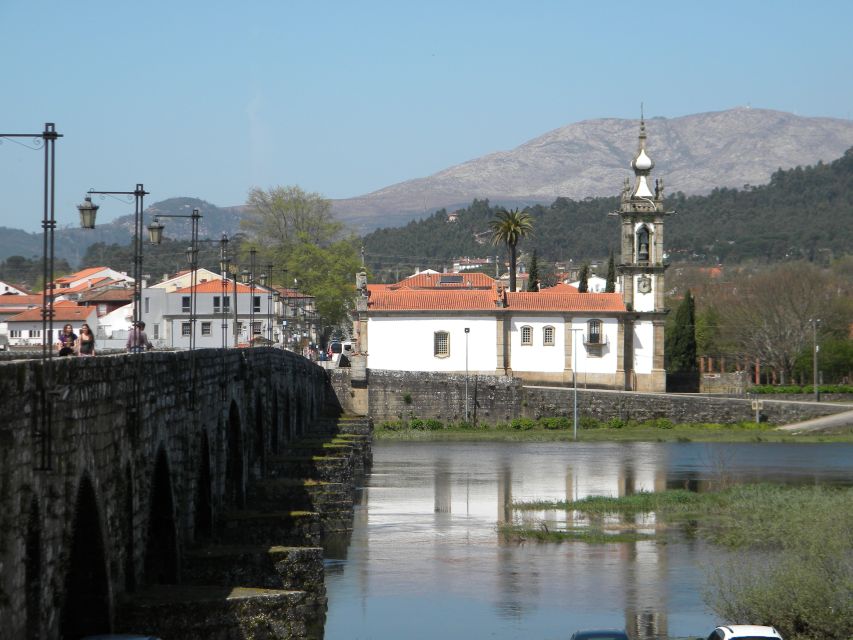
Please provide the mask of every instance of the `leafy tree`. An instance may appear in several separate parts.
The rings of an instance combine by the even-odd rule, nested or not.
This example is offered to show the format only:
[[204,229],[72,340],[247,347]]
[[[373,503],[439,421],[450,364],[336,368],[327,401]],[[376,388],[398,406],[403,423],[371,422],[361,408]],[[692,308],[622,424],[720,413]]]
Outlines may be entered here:
[[[17,255],[13,255],[0,262],[0,279],[11,284],[21,284],[33,290],[43,290],[43,262],[41,258],[30,259]],[[54,276],[59,277],[72,271],[66,259],[54,259]]]
[[331,202],[317,193],[306,192],[297,186],[280,186],[265,190],[256,187],[250,190],[247,202],[247,212],[241,224],[243,228],[258,245],[280,251],[302,242],[311,242],[322,245],[329,243],[339,235],[343,228],[343,224],[334,219],[331,212]]
[[528,283],[528,291],[534,292],[539,290],[540,276],[539,271],[537,254],[535,250],[534,250],[532,255],[528,272],[529,276]]
[[688,289],[683,299],[677,310],[673,323],[666,335],[665,342],[665,358],[667,371],[675,372],[688,372],[696,370],[697,350],[695,312],[695,305],[692,293]]
[[608,268],[606,280],[605,291],[607,293],[615,293],[616,276],[616,272],[614,256],[613,252],[611,251],[608,262]]
[[517,208],[513,210],[499,209],[490,224],[492,232],[492,241],[494,245],[505,244],[509,250],[510,258],[510,291],[516,292],[516,269],[517,257],[516,253],[518,242],[533,232],[533,220],[529,213],[523,212]]
[[579,281],[578,288],[579,293],[588,293],[589,264],[584,264],[581,269],[579,277]]
[[355,238],[340,238],[343,225],[332,218],[330,201],[315,193],[307,193],[297,186],[273,187],[266,191],[255,188],[250,191],[248,201],[249,212],[243,223],[249,240],[241,249],[243,261],[250,248],[258,249],[258,264],[274,264],[273,282],[284,282],[281,273],[287,272],[287,285],[295,278],[299,283],[300,289],[314,297],[317,311],[321,318],[326,338],[330,330],[345,320],[354,297],[355,275],[361,268],[358,248],[360,244]]

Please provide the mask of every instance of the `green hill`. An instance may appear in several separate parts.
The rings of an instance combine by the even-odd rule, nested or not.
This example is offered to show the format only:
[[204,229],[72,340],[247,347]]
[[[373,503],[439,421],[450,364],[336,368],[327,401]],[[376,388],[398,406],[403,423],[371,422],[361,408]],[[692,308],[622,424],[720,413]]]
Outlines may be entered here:
[[[679,192],[667,198],[667,208],[677,212],[666,220],[666,245],[670,260],[699,262],[708,264],[741,262],[751,260],[773,262],[791,259],[826,260],[849,253],[853,243],[853,148],[831,163],[774,172],[768,184],[755,187],[746,184],[742,189],[717,189],[704,196],[686,196]],[[459,211],[456,222],[449,222],[445,210],[402,227],[379,229],[365,236],[364,243],[368,263],[375,273],[406,273],[415,268],[441,267],[454,257],[465,256],[482,258],[504,253],[503,249],[490,245],[488,229],[495,210],[487,201],[475,200],[470,206]],[[618,197],[576,201],[560,197],[549,206],[535,205],[528,209],[534,219],[534,236],[521,242],[520,249],[525,252],[536,250],[541,260],[572,260],[576,263],[605,259],[611,250],[616,251],[619,237],[617,217],[607,215],[618,208]]]

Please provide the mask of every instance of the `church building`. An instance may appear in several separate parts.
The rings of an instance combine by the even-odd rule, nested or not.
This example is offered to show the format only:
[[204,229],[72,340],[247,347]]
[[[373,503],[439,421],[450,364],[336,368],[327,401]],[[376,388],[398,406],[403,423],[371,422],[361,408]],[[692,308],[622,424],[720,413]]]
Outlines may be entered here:
[[367,370],[385,370],[507,375],[532,383],[567,385],[577,381],[578,386],[645,391],[665,391],[666,385],[664,362],[664,217],[663,179],[651,180],[654,164],[646,149],[645,123],[641,118],[638,150],[632,161],[633,183],[626,177],[619,210],[621,243],[618,270],[621,293],[581,293],[565,285],[534,292],[509,292],[484,274],[419,274],[390,285],[368,285],[364,274],[359,275],[355,328],[356,350],[366,357]]

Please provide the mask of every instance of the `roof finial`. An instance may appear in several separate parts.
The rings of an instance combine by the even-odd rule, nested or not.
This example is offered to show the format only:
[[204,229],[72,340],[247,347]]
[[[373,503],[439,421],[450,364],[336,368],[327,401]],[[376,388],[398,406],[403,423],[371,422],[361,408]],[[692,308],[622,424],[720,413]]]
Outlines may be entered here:
[[640,126],[640,130],[641,146],[642,144],[642,140],[646,138],[645,126],[644,119],[644,105],[641,101],[641,113]]

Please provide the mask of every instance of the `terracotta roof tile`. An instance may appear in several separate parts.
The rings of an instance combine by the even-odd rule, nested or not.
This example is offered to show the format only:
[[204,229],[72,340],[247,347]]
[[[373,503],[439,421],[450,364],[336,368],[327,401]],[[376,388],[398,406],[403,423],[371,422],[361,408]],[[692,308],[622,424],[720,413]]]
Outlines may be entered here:
[[[87,321],[91,315],[95,313],[95,307],[85,307],[77,305],[74,302],[66,303],[61,302],[54,304],[54,324],[62,322],[66,322]],[[6,322],[30,322],[42,319],[42,307],[40,306],[25,311],[9,318]]]
[[108,267],[101,266],[99,267],[91,267],[62,277],[56,278],[55,282],[59,283],[62,282],[72,282],[89,277],[101,271],[108,269]]
[[579,293],[577,287],[564,283],[558,283],[557,285],[550,287],[544,288],[539,291],[542,293]]
[[508,307],[512,310],[561,311],[626,311],[621,294],[615,293],[555,293],[529,292],[506,293]]
[[[222,279],[210,280],[197,283],[196,288],[197,293],[222,293]],[[250,286],[237,282],[237,294],[250,294]],[[184,294],[192,293],[193,288],[189,286],[174,291],[173,293]],[[234,284],[233,280],[226,280],[226,289],[228,293],[233,293],[234,288]],[[267,289],[261,289],[256,286],[254,289],[254,293],[266,293]]]
[[496,298],[492,290],[462,290],[444,291],[403,289],[394,291],[376,291],[370,298],[368,305],[370,310],[489,310],[495,308]]
[[495,280],[484,273],[464,273],[441,273],[437,274],[421,273],[406,278],[397,283],[389,286],[393,288],[408,287],[414,289],[437,289],[490,288],[495,286]]

